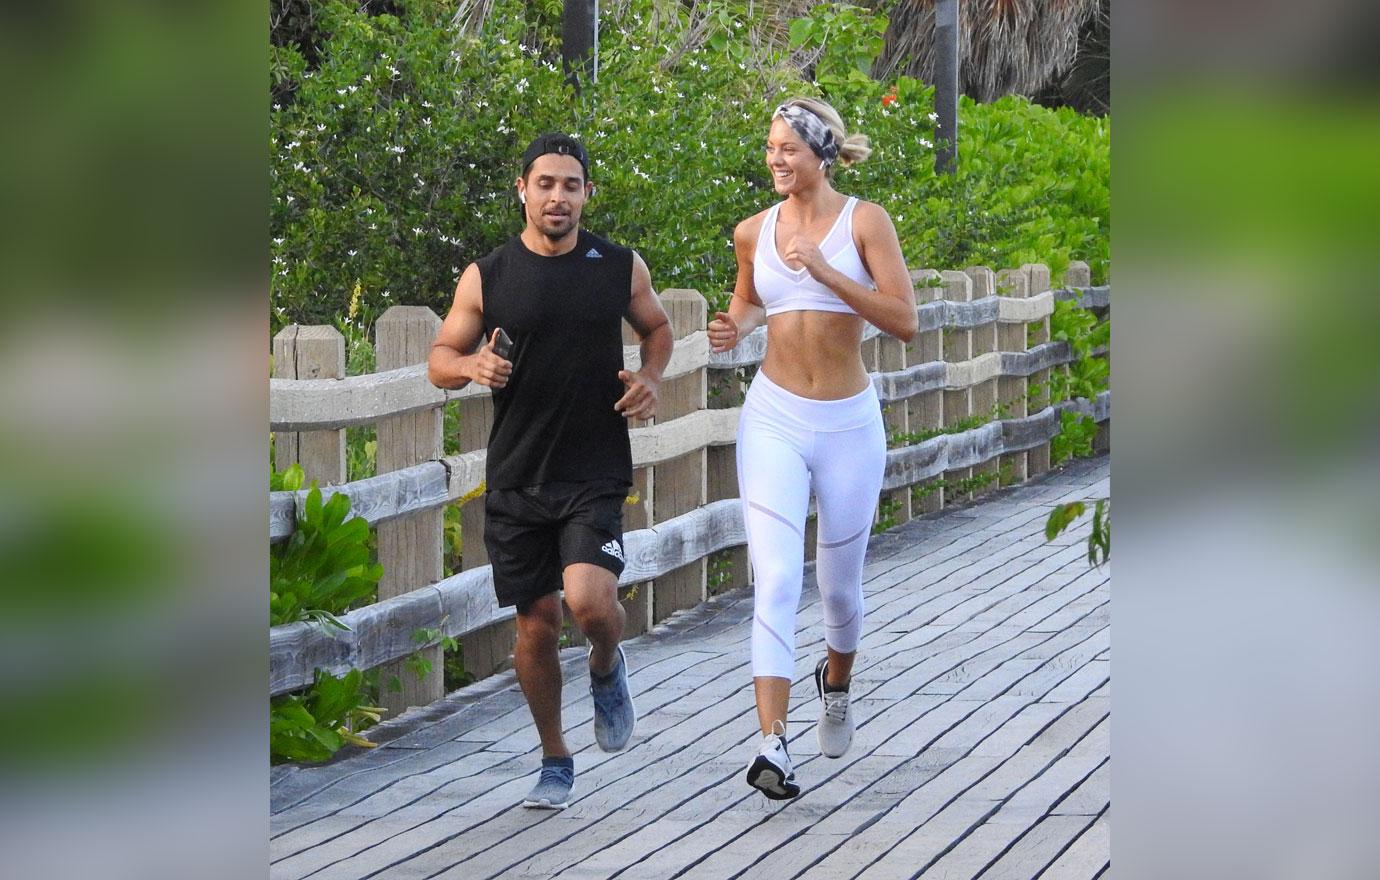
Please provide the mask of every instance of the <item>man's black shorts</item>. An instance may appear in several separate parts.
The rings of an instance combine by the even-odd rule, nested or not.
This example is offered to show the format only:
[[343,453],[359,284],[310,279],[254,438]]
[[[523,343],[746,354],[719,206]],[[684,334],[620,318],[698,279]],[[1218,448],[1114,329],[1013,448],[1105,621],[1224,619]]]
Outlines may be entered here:
[[557,483],[514,489],[489,490],[485,497],[486,526],[484,540],[492,567],[496,595],[501,606],[523,606],[562,587],[562,571],[572,563],[591,563],[621,575],[625,563],[622,542],[622,509],[627,493],[627,483],[600,481],[595,482]]

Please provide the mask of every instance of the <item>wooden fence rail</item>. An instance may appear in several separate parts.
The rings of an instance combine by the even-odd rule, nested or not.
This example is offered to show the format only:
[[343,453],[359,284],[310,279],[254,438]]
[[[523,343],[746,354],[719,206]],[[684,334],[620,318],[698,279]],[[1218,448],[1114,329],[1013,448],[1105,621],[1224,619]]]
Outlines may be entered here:
[[[277,468],[298,460],[326,494],[348,495],[353,514],[380,528],[380,560],[390,581],[375,603],[343,615],[346,633],[306,622],[276,627],[270,631],[270,692],[276,695],[309,685],[317,668],[339,675],[351,668],[385,667],[404,681],[404,690],[384,701],[395,711],[443,697],[439,646],[423,646],[434,672],[424,681],[402,672],[399,661],[420,650],[413,633],[424,629],[464,640],[467,667],[483,676],[501,665],[511,645],[512,610],[497,607],[481,540],[467,540],[462,572],[440,578],[441,508],[462,500],[463,534],[482,533],[482,494],[487,431],[493,414],[487,388],[473,384],[457,392],[431,387],[421,360],[439,319],[427,309],[394,306],[378,321],[380,367],[395,366],[366,376],[343,377],[343,340],[329,328],[288,327],[275,338],[275,376],[270,387],[270,423],[279,438]],[[888,434],[900,444],[888,451],[881,505],[890,521],[899,522],[996,487],[1048,469],[1050,440],[1059,433],[1061,411],[1076,410],[1105,426],[1110,418],[1110,394],[1049,406],[1047,376],[1075,360],[1067,342],[1049,342],[1048,320],[1058,299],[1104,314],[1111,308],[1109,287],[1090,287],[1087,265],[1074,262],[1064,279],[1067,289],[1049,290],[1049,270],[1039,263],[997,273],[980,266],[957,272],[915,271],[920,332],[909,346],[866,327],[862,351],[881,401]],[[627,566],[621,580],[632,635],[715,592],[748,582],[744,527],[736,492],[733,449],[746,371],[761,363],[766,352],[765,328],[759,328],[729,353],[711,354],[704,331],[705,300],[693,290],[663,292],[677,340],[663,383],[662,421],[630,429],[636,482],[625,517]],[[378,424],[377,476],[345,483],[343,472],[344,427]],[[274,542],[291,536],[307,492],[271,492],[268,534]],[[453,401],[462,408],[461,454],[440,457],[440,409]],[[624,359],[631,369],[638,365],[638,348],[628,345]],[[706,561],[716,554],[729,565],[711,574]],[[1040,394],[1028,400],[1029,380],[1044,383]]]

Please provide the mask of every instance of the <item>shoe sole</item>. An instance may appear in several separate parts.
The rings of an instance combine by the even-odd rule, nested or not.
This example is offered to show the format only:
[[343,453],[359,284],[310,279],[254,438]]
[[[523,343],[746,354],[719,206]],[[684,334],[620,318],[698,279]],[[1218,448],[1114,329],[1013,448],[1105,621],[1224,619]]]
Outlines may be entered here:
[[524,808],[557,811],[567,809],[568,802],[553,803],[546,799],[538,800],[525,800],[522,805]]
[[767,797],[774,800],[787,800],[798,796],[800,792],[799,786],[792,782],[783,781],[778,768],[765,758],[759,756],[748,770],[747,781],[749,785],[759,790]]

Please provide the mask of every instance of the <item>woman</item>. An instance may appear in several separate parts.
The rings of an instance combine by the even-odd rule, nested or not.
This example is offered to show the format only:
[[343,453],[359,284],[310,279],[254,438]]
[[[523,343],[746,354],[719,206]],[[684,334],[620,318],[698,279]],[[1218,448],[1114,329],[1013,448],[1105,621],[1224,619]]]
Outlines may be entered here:
[[861,336],[866,322],[906,342],[918,331],[913,289],[892,222],[882,207],[837,193],[832,184],[835,163],[847,166],[870,155],[867,136],[847,133],[837,112],[823,101],[798,97],[775,110],[766,145],[766,161],[783,201],[737,225],[734,235],[738,274],[728,313],[718,312],[707,328],[712,349],[722,353],[766,321],[767,355],[748,393],[737,436],[738,475],[755,583],[752,659],[757,711],[763,739],[748,772],[748,782],[774,800],[799,795],[786,745],[787,708],[795,666],[795,619],[802,587],[805,525],[811,490],[816,495],[818,516],[817,579],[823,603],[827,651],[814,668],[822,712],[817,729],[823,755],[841,757],[853,739],[848,687],[862,624],[861,568],[883,478],[886,444],[879,403],[860,355]]

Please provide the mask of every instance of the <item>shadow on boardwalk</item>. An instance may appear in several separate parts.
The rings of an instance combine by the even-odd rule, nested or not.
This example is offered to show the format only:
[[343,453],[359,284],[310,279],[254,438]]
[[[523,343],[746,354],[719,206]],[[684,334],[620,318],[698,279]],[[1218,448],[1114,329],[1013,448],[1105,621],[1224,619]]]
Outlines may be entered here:
[[517,807],[535,778],[539,743],[511,671],[370,731],[384,746],[316,768],[277,768],[272,787],[272,875],[276,878],[671,878],[793,877],[1090,878],[1106,872],[1109,859],[1110,573],[1085,561],[1086,522],[1046,544],[1042,524],[1055,502],[1109,494],[1109,461],[1100,456],[972,504],[907,524],[871,539],[866,569],[867,621],[852,690],[858,730],[850,753],[838,760],[820,757],[813,729],[819,709],[811,673],[823,649],[821,610],[811,571],[799,615],[797,663],[791,708],[791,749],[803,795],[791,802],[769,802],[742,781],[757,740],[749,662],[751,590],[726,593],[626,644],[640,723],[626,751],[607,755],[594,744],[583,650],[564,651],[566,733],[578,773],[570,809],[555,814]]

